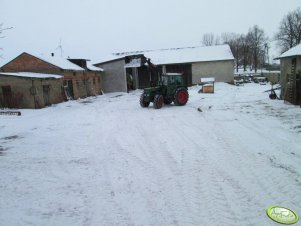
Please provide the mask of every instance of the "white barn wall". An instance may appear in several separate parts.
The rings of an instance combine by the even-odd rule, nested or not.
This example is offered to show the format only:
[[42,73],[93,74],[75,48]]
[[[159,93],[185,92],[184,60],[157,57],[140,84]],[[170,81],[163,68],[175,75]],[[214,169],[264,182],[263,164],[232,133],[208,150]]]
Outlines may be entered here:
[[205,77],[215,77],[216,82],[233,82],[234,78],[233,70],[234,68],[234,61],[232,60],[228,60],[226,61],[222,61],[200,62],[192,63],[192,84],[198,84],[200,80],[200,78]]

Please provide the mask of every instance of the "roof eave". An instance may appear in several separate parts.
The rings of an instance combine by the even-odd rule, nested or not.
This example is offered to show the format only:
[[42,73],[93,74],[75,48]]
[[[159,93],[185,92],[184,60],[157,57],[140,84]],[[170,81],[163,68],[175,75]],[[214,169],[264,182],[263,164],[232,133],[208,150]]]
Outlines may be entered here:
[[280,56],[276,58],[273,59],[276,60],[277,60],[285,58],[299,57],[301,57],[301,54],[296,54],[296,55],[282,56],[283,57]]

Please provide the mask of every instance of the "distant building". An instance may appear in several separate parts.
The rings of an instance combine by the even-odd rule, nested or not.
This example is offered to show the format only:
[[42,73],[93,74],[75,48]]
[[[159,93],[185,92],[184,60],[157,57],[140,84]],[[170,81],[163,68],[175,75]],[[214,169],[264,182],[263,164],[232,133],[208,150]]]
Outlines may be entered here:
[[[201,78],[210,77],[214,77],[217,82],[232,82],[234,78],[233,76],[234,58],[228,45],[216,45],[218,46],[178,48],[144,51],[120,53],[115,54],[95,65],[95,66],[103,68],[105,70],[103,82],[105,92],[117,92],[115,91],[126,92],[129,88],[129,80],[132,79],[133,88],[136,89],[144,88],[157,81],[159,75],[153,74],[142,59],[150,59],[152,63],[156,65],[156,69],[161,73],[170,73],[174,72],[183,74],[184,83],[188,86],[194,85],[199,83]],[[137,63],[129,63],[129,59],[133,61]]]
[[[94,95],[98,95],[102,93],[102,77],[103,69],[94,67],[93,65],[89,64],[88,60],[80,59],[66,59],[61,57],[57,57],[52,54],[50,57],[38,57],[25,52],[24,52],[12,60],[1,67],[0,72],[3,80],[5,76],[5,86],[3,89],[3,83],[0,83],[0,98],[4,96],[4,92],[9,93],[9,87],[10,85],[12,93],[19,92],[24,96],[28,96],[24,89],[21,89],[22,83],[25,79],[27,84],[30,77],[35,84],[32,84],[31,95],[34,95],[32,89],[37,91],[40,89],[36,89],[36,81],[41,80],[41,83],[46,86],[45,81],[50,82],[51,75],[61,76],[62,77],[55,82],[55,89],[51,91],[56,91],[55,96],[62,96],[59,98],[55,98],[55,103],[60,99],[60,102],[64,100],[82,98]],[[40,108],[48,105],[47,100],[46,103],[39,102],[34,105],[34,108]],[[32,74],[24,77],[24,72],[28,72]],[[23,104],[20,108],[27,108],[28,104]],[[60,89],[57,88],[57,83],[61,82]],[[39,73],[40,78],[34,73]],[[51,90],[53,84],[49,86]],[[32,109],[33,104],[29,104]],[[44,73],[44,77],[40,75]],[[18,86],[20,89],[16,90]],[[11,85],[9,83],[11,80]]]
[[280,63],[281,77],[280,81],[281,85],[281,98],[293,104],[301,106],[301,43],[285,52],[275,59],[280,59]]

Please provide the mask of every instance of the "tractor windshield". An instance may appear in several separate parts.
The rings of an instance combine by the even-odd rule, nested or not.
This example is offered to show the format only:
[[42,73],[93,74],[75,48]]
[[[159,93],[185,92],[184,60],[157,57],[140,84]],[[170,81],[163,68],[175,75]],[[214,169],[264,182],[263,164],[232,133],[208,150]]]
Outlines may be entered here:
[[167,87],[168,83],[168,76],[162,76],[161,80],[162,78],[162,85],[166,85]]
[[160,82],[161,84],[166,86],[171,85],[179,85],[183,84],[183,81],[181,76],[179,75],[162,75],[161,78]]

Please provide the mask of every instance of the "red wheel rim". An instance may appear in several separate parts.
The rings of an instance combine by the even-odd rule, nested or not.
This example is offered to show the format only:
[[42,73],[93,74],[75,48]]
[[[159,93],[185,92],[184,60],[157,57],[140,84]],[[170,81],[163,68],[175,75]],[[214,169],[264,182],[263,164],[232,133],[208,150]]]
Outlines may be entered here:
[[187,96],[186,92],[182,91],[181,90],[178,94],[178,100],[180,104],[186,103],[184,102],[187,100]]

